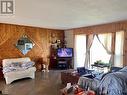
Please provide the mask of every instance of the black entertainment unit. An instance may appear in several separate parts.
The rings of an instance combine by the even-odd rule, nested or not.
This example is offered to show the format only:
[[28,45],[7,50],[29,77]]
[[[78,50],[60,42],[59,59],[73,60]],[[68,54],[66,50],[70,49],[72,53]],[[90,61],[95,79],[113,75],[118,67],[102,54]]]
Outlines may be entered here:
[[72,58],[57,58],[57,69],[68,69],[72,68]]
[[62,48],[56,48],[58,49],[51,48],[50,62],[49,69],[68,69],[72,68],[72,64],[73,54],[73,48],[69,48],[66,47]]
[[73,52],[73,48],[58,48],[57,51],[57,68],[60,69],[67,69],[72,68],[72,64]]

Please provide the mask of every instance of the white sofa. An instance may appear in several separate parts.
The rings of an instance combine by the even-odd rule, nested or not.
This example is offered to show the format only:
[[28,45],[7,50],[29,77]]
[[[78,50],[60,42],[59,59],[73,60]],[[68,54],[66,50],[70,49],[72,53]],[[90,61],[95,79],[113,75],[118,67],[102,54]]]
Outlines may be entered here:
[[[7,85],[8,84],[9,84],[15,80],[24,78],[29,77],[33,79],[35,78],[35,74],[36,68],[34,67],[30,67],[30,68],[23,70],[16,71],[12,71],[10,72],[4,73],[4,77]],[[29,57],[25,57],[27,58],[20,58],[8,59],[4,59],[2,62],[3,68],[10,65],[11,63],[18,62],[26,62],[26,63],[30,61],[31,61]]]

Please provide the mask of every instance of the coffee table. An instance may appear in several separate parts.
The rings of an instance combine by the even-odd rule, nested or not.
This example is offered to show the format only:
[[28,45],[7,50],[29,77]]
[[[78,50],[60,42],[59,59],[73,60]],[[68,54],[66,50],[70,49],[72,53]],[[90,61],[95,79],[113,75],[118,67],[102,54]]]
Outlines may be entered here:
[[61,72],[61,80],[62,84],[65,84],[66,86],[67,83],[76,84],[78,83],[79,77],[80,77],[78,73],[74,73],[66,71],[62,71],[64,72]]

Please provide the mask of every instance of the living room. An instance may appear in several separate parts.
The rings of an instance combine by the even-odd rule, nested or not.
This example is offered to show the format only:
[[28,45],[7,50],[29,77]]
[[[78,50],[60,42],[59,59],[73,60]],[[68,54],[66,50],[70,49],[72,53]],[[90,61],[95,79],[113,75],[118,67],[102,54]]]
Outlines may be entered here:
[[[7,1],[3,0],[0,2],[1,6],[0,15],[0,90],[2,95],[6,94],[11,95],[58,95],[62,94],[62,90],[66,88],[68,83],[71,83],[71,87],[76,85],[82,87],[83,93],[89,92],[88,88],[95,93],[91,95],[102,95],[99,93],[104,93],[107,95],[113,95],[112,93],[116,93],[114,95],[124,95],[120,93],[127,94],[127,92],[125,89],[127,84],[126,81],[122,82],[122,87],[119,83],[123,80],[126,80],[126,77],[121,77],[116,83],[117,78],[114,76],[126,76],[127,51],[126,47],[127,39],[127,26],[126,1],[122,2],[114,0],[108,2],[105,0],[100,1],[78,0],[80,1],[72,0],[68,1],[60,0],[50,1],[52,0],[40,1],[21,0],[17,1],[11,0]],[[112,85],[111,86],[109,91],[109,85],[113,80],[118,86]],[[66,95],[79,95],[73,93],[73,91],[68,92],[68,89]],[[95,82],[95,78],[101,76],[101,80],[97,81],[99,85]],[[113,70],[117,70],[114,75]],[[103,3],[104,4],[109,7],[104,7]],[[117,89],[117,91],[113,91],[113,89]],[[102,89],[104,86],[106,90]],[[95,83],[91,82],[91,78],[93,82]],[[96,89],[94,89],[96,85]]]

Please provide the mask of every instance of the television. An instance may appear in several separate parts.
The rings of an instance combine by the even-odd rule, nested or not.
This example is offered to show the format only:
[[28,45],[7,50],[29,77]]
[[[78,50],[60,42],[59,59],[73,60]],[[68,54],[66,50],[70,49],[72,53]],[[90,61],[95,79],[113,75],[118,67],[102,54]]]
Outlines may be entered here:
[[60,58],[64,57],[69,58],[73,57],[73,48],[58,48],[57,51],[57,57],[62,57]]

